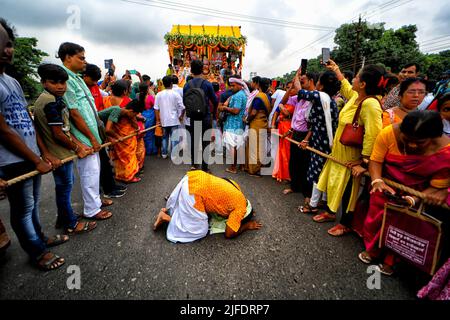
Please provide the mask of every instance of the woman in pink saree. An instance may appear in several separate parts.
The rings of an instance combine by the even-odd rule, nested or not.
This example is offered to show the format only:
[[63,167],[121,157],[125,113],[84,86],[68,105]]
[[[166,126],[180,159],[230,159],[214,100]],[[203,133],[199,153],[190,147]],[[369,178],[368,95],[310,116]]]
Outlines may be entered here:
[[384,274],[389,275],[393,273],[394,256],[392,254],[384,255],[378,247],[378,243],[381,229],[385,203],[389,200],[390,195],[398,194],[412,206],[418,205],[419,199],[396,191],[385,184],[382,177],[390,179],[426,194],[427,200],[434,205],[438,206],[448,202],[448,188],[450,184],[450,139],[443,134],[442,122],[438,113],[430,111],[413,111],[406,116],[401,124],[395,124],[387,127],[382,130],[376,140],[370,160],[369,169],[372,181],[372,186],[369,209],[363,227],[363,237],[366,250],[358,255],[360,260],[368,264],[377,259],[384,258],[384,263],[378,264],[378,270]]

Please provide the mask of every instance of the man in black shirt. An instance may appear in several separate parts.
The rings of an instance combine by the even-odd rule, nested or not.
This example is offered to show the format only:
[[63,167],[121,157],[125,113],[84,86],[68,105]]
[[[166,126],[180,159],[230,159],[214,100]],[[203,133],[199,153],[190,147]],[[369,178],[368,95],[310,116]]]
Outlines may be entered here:
[[[207,130],[212,128],[212,115],[208,107],[207,110],[202,120],[195,120],[190,119],[190,125],[187,127],[191,137],[191,169],[198,169],[200,161],[198,156],[201,156],[201,168],[203,171],[208,172],[208,165],[203,156],[204,149],[208,146],[209,142],[203,139],[204,134]],[[208,81],[203,79],[202,74],[203,66],[203,62],[199,60],[193,60],[191,63],[191,71],[193,78],[183,87],[183,95],[185,95],[188,90],[201,84],[200,88],[204,91],[206,106],[209,106],[211,101],[213,106],[213,110],[217,110],[218,102],[212,84]],[[201,148],[201,155],[199,153]],[[199,141],[201,138],[201,144]]]

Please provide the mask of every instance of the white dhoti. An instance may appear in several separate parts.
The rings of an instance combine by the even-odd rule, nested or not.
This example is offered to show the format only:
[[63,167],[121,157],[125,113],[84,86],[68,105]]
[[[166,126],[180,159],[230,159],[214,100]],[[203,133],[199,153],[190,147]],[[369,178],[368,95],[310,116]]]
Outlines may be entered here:
[[209,229],[208,218],[207,214],[194,208],[195,202],[194,196],[189,194],[188,176],[184,176],[183,178],[175,188],[168,199],[166,206],[171,217],[167,230],[166,236],[169,241],[185,243],[194,241],[205,237],[208,233]]
[[77,159],[77,167],[80,179],[81,190],[84,203],[84,209],[83,214],[87,217],[92,217],[101,211],[101,207],[102,203],[100,196],[100,157],[97,152],[82,159]]
[[244,143],[245,142],[243,133],[239,134],[229,131],[224,131],[223,136],[223,141],[228,150],[229,149],[236,147],[238,149],[242,147]]

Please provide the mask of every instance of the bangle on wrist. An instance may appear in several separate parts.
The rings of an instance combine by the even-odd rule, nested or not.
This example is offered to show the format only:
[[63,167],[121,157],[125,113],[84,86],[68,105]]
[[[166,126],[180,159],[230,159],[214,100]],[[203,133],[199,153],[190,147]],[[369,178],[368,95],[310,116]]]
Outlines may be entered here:
[[304,140],[301,142],[305,143],[309,143],[309,141],[308,140]]
[[415,199],[411,196],[405,196],[404,199],[406,199],[409,203],[410,201],[410,206],[413,207],[417,204],[416,203]]
[[384,180],[380,178],[376,179],[374,179],[371,183],[372,188],[376,183],[382,183],[380,182],[384,183]]

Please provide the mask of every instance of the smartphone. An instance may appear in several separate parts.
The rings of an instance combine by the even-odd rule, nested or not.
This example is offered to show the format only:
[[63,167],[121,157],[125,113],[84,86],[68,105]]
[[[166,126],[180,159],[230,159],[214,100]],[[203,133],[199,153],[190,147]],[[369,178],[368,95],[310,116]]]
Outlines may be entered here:
[[105,65],[105,69],[110,69],[113,63],[113,59],[105,59],[104,61]]
[[307,68],[308,60],[306,59],[301,59],[301,75],[305,75],[307,72]]
[[322,62],[323,64],[327,64],[330,59],[330,49],[328,48],[322,48]]
[[136,75],[137,73],[138,72],[134,69],[130,70],[129,71],[131,75]]

